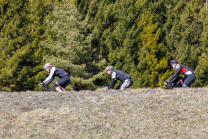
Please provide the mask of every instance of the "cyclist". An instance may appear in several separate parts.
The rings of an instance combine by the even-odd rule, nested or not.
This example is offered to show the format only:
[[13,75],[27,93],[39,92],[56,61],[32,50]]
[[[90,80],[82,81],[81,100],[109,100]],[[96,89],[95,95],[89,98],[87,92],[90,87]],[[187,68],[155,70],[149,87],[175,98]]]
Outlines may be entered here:
[[176,73],[168,80],[166,80],[164,84],[167,85],[165,84],[174,82],[179,75],[180,74],[184,75],[186,77],[178,81],[176,85],[179,87],[190,87],[191,84],[195,82],[196,77],[193,71],[188,67],[181,64],[178,64],[178,60],[176,59],[172,59],[170,63],[173,69],[177,69]]
[[[59,77],[60,79],[53,84],[53,88],[57,91],[60,92],[65,91],[66,86],[70,83],[70,81],[69,74],[62,69],[56,67],[52,67],[52,64],[51,63],[47,63],[44,65],[44,69],[49,73],[50,73],[48,77],[41,83],[39,85],[42,87],[50,83],[54,80],[55,76]],[[59,87],[60,85],[60,89]]]
[[129,74],[122,72],[124,71],[117,70],[113,70],[113,66],[111,65],[112,66],[107,66],[105,70],[107,71],[108,75],[111,75],[112,76],[112,80],[111,81],[110,86],[105,88],[106,90],[109,89],[113,89],[115,85],[116,79],[120,80],[121,82],[121,83],[117,88],[116,86],[116,90],[120,90],[119,89],[123,90],[130,87],[132,85],[131,76]]

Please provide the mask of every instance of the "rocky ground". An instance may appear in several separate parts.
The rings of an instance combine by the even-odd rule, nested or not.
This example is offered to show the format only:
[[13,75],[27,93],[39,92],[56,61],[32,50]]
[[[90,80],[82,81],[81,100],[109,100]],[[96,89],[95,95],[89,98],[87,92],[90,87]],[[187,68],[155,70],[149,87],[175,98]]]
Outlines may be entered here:
[[122,91],[110,90],[106,91],[102,89],[91,91],[86,90],[77,92],[73,91],[61,93],[55,92],[37,92],[33,91],[21,92],[0,92],[0,139],[10,138],[25,139],[31,138],[52,139],[68,139],[72,138],[79,139],[83,138],[104,139],[111,138],[115,139],[126,138],[130,139],[141,138],[208,138],[208,88],[196,88],[167,90],[159,88],[153,89],[149,88],[143,89],[129,89]]

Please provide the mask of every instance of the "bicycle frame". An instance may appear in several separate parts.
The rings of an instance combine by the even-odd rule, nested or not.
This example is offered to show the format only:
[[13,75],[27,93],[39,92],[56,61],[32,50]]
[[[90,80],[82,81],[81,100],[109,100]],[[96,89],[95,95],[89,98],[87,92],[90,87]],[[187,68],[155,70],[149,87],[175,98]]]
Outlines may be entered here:
[[49,91],[53,89],[54,88],[50,88],[49,85],[44,86],[46,87],[42,87],[40,88],[46,91]]

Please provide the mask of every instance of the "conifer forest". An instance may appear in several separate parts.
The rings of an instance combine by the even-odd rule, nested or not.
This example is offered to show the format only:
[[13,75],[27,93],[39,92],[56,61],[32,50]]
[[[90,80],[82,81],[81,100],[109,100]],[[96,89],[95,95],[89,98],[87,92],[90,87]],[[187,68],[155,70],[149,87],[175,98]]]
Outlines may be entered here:
[[180,64],[186,65],[193,70],[196,76],[196,80],[191,87],[208,87],[208,17],[207,0],[0,0],[0,91],[16,91],[39,90],[39,84],[49,75],[43,68],[45,63],[51,63],[56,67],[61,68],[70,74],[71,83],[68,85],[67,90],[94,90],[100,87],[110,85],[111,78],[105,71],[106,66],[113,65],[114,69],[123,71],[131,75],[133,83],[132,88],[147,88],[164,87],[164,81],[170,78],[176,72],[171,68],[170,61],[173,59],[178,59]]

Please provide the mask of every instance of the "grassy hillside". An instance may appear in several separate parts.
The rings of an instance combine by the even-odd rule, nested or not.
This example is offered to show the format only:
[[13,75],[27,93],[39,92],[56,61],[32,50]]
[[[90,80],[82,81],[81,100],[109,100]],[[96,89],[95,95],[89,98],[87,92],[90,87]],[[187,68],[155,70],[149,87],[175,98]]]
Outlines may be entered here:
[[208,88],[198,88],[165,90],[160,88],[152,89],[147,88],[145,89],[130,89],[123,91],[114,91],[116,90],[105,91],[101,89],[94,91],[67,92],[63,93],[51,92],[15,92],[11,93],[5,92],[0,92],[0,138],[40,138],[48,139],[93,138],[133,138],[131,139],[140,138],[208,138]]

